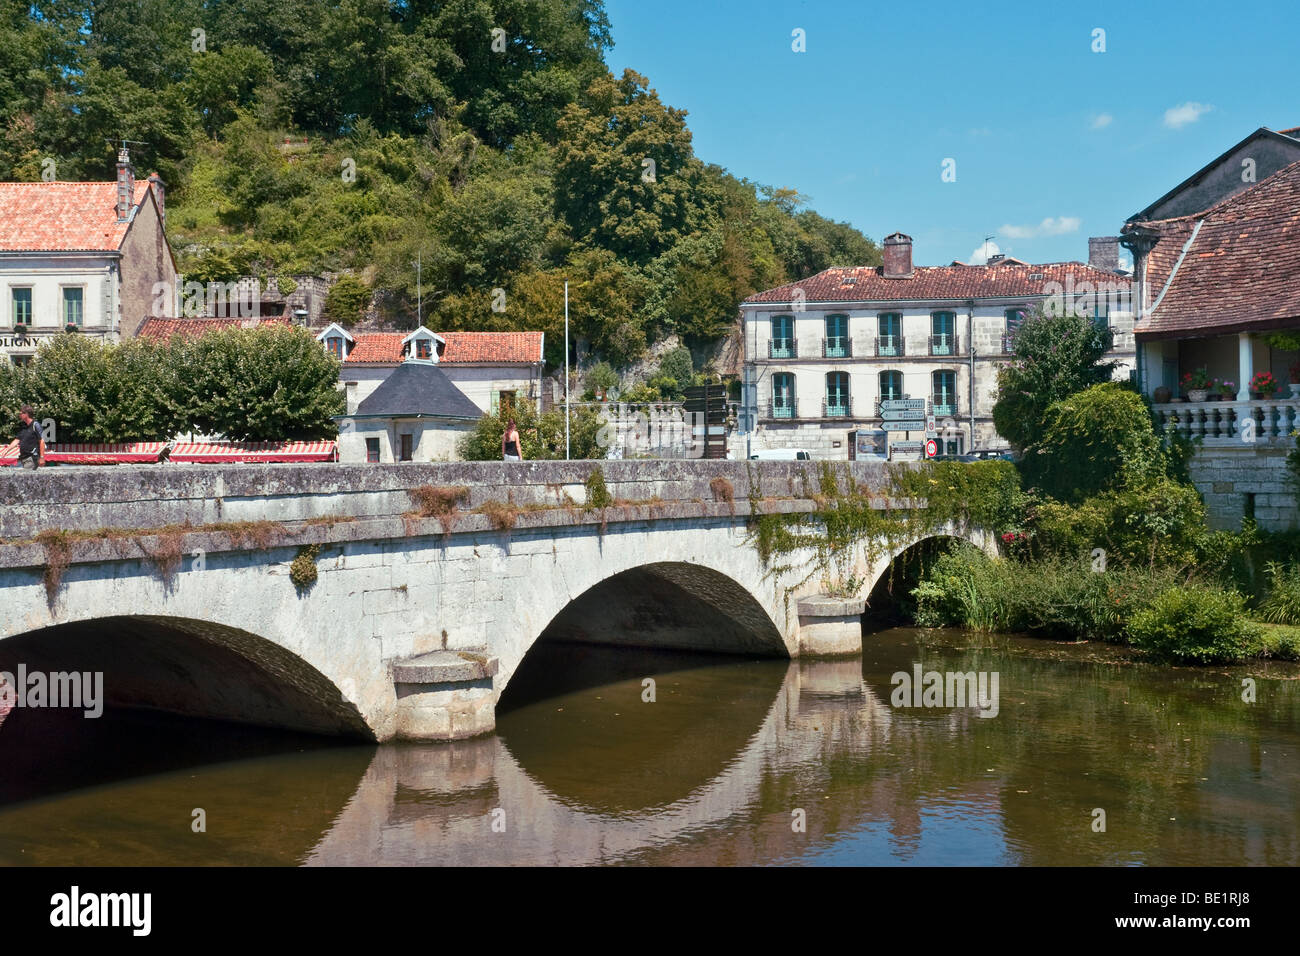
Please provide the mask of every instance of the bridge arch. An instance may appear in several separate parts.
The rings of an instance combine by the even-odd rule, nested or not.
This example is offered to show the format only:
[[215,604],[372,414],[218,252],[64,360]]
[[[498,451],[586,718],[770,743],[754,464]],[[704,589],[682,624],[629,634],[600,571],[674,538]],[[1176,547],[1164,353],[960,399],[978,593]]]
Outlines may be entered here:
[[197,619],[156,615],[116,615],[54,624],[0,640],[0,670],[16,675],[20,664],[29,673],[87,672],[103,674],[103,703],[113,707],[147,709],[173,714],[291,730],[374,740],[375,736],[354,704],[348,701],[332,681],[304,659],[275,642],[236,627]]

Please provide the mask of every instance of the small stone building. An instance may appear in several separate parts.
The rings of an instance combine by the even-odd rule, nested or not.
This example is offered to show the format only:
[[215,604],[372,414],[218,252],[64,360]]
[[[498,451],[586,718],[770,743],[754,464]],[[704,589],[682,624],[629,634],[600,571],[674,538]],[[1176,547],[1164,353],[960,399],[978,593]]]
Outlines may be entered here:
[[392,463],[406,461],[446,461],[458,459],[457,445],[462,435],[472,431],[482,412],[448,377],[433,361],[422,359],[408,359],[395,368],[352,413],[339,417],[339,455],[342,462]]

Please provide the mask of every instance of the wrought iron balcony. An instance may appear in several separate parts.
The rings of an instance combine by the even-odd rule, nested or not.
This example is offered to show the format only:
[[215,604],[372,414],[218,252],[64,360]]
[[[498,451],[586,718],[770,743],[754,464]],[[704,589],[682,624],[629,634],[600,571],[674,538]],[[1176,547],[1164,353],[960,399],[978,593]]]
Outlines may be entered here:
[[959,414],[958,407],[958,403],[955,397],[950,395],[948,396],[937,395],[932,398],[931,405],[931,413],[936,419],[946,417],[955,417]]
[[892,357],[901,356],[905,354],[903,337],[899,336],[878,336],[875,340],[875,354],[880,357]]
[[933,356],[953,356],[961,354],[961,341],[957,335],[941,334],[939,335],[931,335],[928,340],[929,354]]
[[838,397],[829,397],[823,400],[822,406],[823,410],[823,417],[830,418],[847,418],[851,416],[851,403],[848,396],[840,396]]
[[822,357],[841,358],[852,357],[852,342],[848,336],[822,338]]
[[1001,353],[1007,355],[1014,354],[1014,348],[1016,332],[1004,332],[1001,336]]
[[769,358],[798,358],[797,340],[791,338],[786,339],[773,339],[769,340]]
[[786,400],[782,401],[774,400],[769,403],[769,417],[775,419],[792,419],[796,417],[796,406],[792,400]]

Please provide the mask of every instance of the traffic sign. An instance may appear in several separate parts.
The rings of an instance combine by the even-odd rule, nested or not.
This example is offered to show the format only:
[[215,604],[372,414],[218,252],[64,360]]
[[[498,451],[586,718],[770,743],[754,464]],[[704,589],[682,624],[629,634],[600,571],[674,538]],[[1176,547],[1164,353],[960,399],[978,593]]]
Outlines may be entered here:
[[881,416],[884,421],[911,420],[918,417],[918,412],[914,409],[882,409]]
[[932,438],[925,441],[925,454],[927,458],[934,458],[938,453],[938,442]]
[[922,449],[922,441],[902,441],[889,443],[889,456],[891,459],[897,455],[901,454],[908,455],[921,455]]
[[926,432],[936,432],[936,420],[934,414],[926,415]]
[[881,401],[881,407],[882,411],[891,410],[902,410],[923,411],[926,407],[926,399],[892,399]]
[[887,431],[896,432],[925,431],[925,421],[918,419],[914,420],[902,421],[886,421],[883,426]]

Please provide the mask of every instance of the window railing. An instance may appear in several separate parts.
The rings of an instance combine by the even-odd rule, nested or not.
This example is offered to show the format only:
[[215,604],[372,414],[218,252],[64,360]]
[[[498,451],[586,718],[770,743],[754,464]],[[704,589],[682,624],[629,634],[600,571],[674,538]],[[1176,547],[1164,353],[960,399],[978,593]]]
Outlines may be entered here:
[[928,343],[930,356],[949,356],[961,354],[960,347],[961,342],[958,336],[954,334],[940,334],[929,336]]
[[837,336],[822,338],[822,357],[829,357],[844,358],[852,356],[852,346],[851,339],[847,335],[843,336]]
[[904,354],[904,343],[902,337],[890,335],[888,336],[877,336],[875,343],[875,355],[882,357],[896,357]]
[[787,338],[785,339],[773,339],[769,340],[769,358],[796,358],[798,353],[797,342],[794,338]]
[[850,398],[846,395],[830,396],[823,400],[823,417],[830,418],[848,418],[851,413]]
[[769,417],[775,419],[792,419],[796,417],[795,412],[795,405],[792,399],[787,399],[781,400],[772,400],[769,404]]
[[950,395],[936,395],[932,397],[931,408],[931,414],[935,417],[954,417],[958,415],[958,404],[956,398]]
[[1015,343],[1016,333],[1009,331],[1001,334],[1001,353],[1009,355],[1014,353],[1015,349],[1014,347]]

